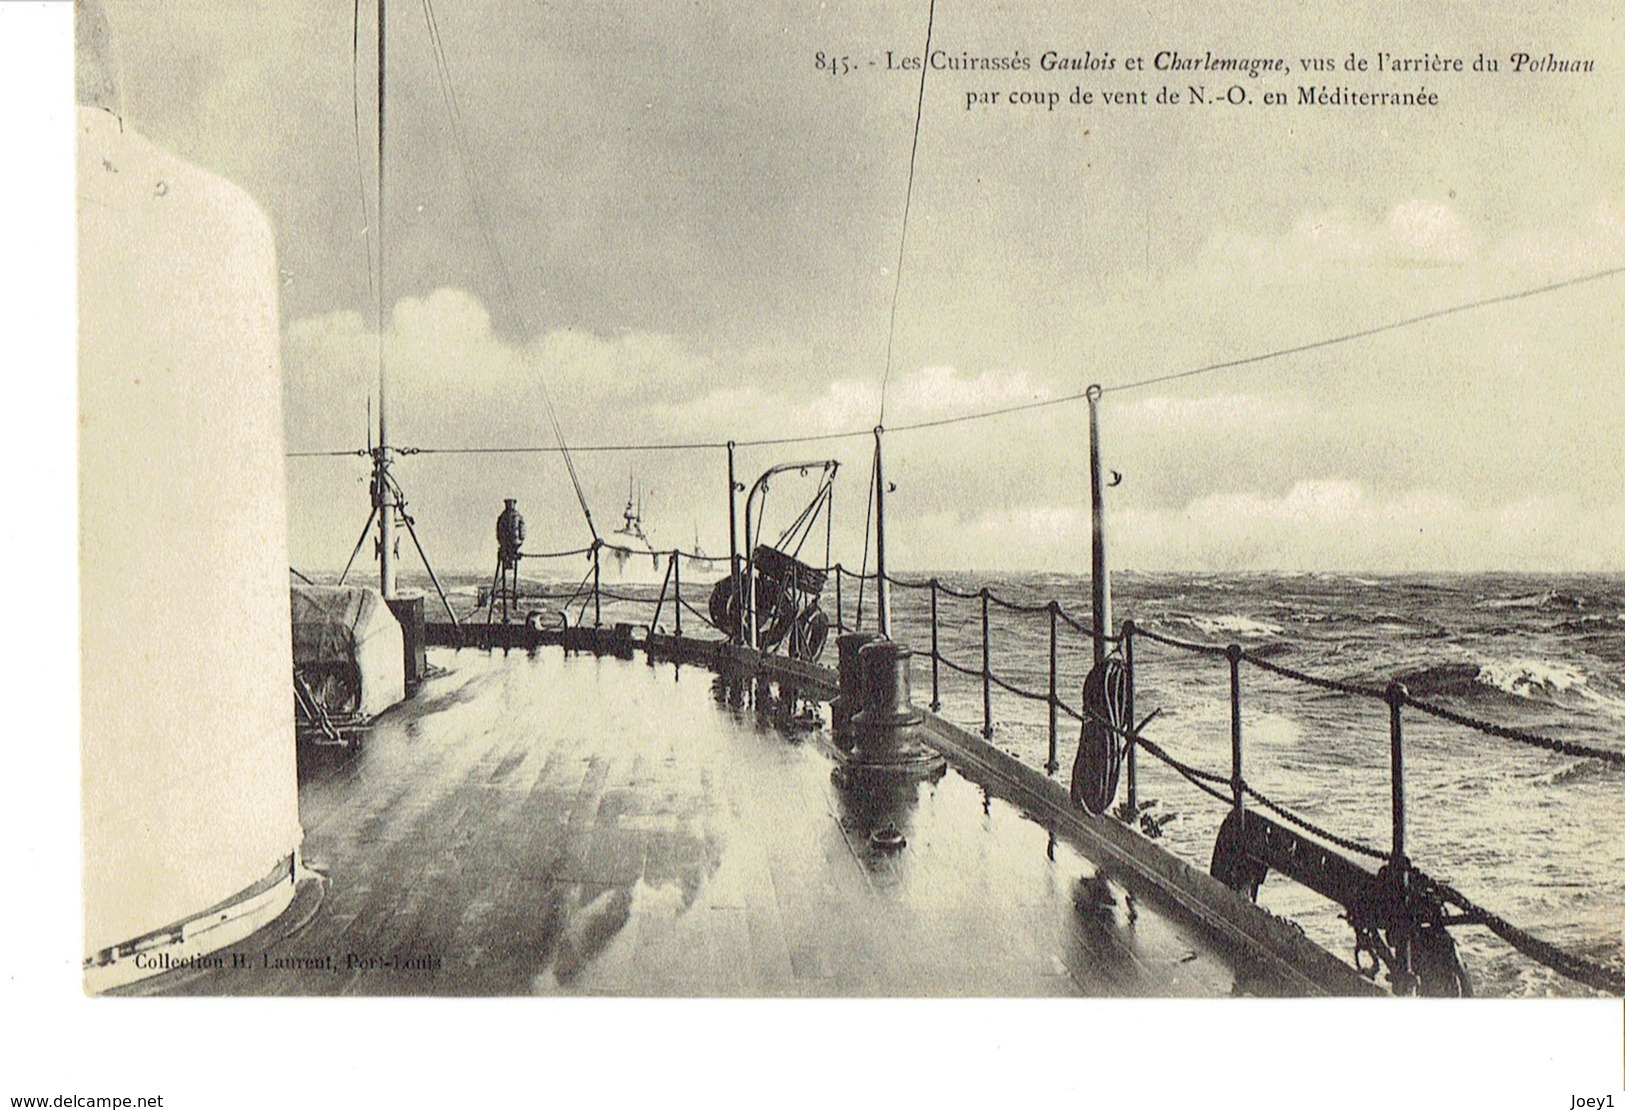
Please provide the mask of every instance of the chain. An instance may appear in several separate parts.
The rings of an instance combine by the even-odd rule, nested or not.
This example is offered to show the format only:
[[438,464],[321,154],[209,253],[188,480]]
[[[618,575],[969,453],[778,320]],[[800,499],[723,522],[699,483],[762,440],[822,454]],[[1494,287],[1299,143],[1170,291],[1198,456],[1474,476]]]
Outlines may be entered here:
[[1256,790],[1243,780],[1241,787],[1243,792],[1264,807],[1289,822],[1334,845],[1355,853],[1379,860],[1387,860],[1390,854],[1357,841],[1340,836],[1286,809]]

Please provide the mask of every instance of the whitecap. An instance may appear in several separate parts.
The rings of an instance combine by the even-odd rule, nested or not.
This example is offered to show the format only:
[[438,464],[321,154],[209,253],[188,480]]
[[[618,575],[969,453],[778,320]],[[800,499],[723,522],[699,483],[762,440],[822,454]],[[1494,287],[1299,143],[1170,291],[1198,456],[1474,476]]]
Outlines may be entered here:
[[1191,616],[1187,618],[1190,622],[1204,633],[1213,636],[1228,634],[1259,637],[1280,635],[1281,631],[1279,626],[1255,618],[1237,615],[1222,615],[1213,617]]

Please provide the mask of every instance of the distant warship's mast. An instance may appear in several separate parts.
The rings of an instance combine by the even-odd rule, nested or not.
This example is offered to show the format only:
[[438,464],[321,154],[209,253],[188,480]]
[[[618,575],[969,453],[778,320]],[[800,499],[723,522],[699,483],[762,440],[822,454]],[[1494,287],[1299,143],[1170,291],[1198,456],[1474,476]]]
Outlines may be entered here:
[[378,378],[378,446],[374,456],[373,495],[379,529],[380,590],[386,599],[395,599],[398,593],[397,570],[395,562],[395,529],[396,501],[389,478],[390,448],[388,433],[388,381],[384,347],[385,307],[384,165],[385,161],[386,45],[385,0],[377,0],[377,190],[376,207],[378,254],[378,275],[376,309]]

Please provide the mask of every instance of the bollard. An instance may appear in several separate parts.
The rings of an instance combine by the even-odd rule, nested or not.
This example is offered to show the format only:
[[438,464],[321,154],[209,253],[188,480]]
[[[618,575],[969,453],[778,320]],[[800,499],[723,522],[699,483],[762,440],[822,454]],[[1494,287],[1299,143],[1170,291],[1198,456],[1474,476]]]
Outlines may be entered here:
[[860,653],[863,647],[882,639],[876,632],[848,632],[837,637],[838,694],[831,705],[831,726],[834,743],[843,752],[851,750],[853,741],[851,719],[863,705],[860,666]]
[[859,654],[859,674],[863,706],[851,719],[853,746],[847,766],[851,768],[913,774],[939,773],[946,767],[944,756],[923,742],[925,715],[911,701],[911,677],[912,651],[903,644],[881,639],[862,648]]

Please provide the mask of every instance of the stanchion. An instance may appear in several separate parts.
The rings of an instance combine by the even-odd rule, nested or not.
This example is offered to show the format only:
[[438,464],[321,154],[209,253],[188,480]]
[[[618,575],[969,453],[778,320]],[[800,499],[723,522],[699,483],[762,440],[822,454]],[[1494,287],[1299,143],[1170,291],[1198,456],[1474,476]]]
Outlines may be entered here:
[[940,660],[938,614],[938,581],[933,577],[930,582],[931,658],[932,693],[930,707],[932,712],[939,712],[941,707],[940,692]]
[[1049,629],[1048,742],[1048,756],[1045,766],[1046,773],[1053,775],[1058,769],[1058,646],[1057,641],[1058,603],[1052,599],[1048,605]]
[[1230,680],[1232,768],[1231,783],[1233,798],[1233,807],[1240,827],[1244,809],[1242,731],[1239,668],[1242,651],[1240,645],[1230,644],[1225,653],[1229,663]]
[[983,692],[984,723],[982,733],[985,739],[991,740],[993,735],[991,715],[991,685],[989,621],[989,590],[985,586],[980,590],[982,642],[982,663],[981,672]]
[[[1398,904],[1406,905],[1409,883],[1409,871],[1405,848],[1405,811],[1403,741],[1401,710],[1408,693],[1403,683],[1391,682],[1386,689],[1385,697],[1390,709],[1391,801],[1392,835],[1390,865],[1391,878]],[[1413,953],[1409,935],[1396,937],[1394,957],[1396,971],[1404,973],[1402,977],[1396,975],[1396,982],[1414,983]]]
[[[1125,619],[1122,626],[1122,640],[1126,678],[1125,717],[1131,725],[1136,721],[1135,706],[1134,621]],[[1138,820],[1139,812],[1137,794],[1136,737],[1131,735],[1126,741],[1125,761],[1126,765],[1126,802],[1128,821],[1132,823]]]

